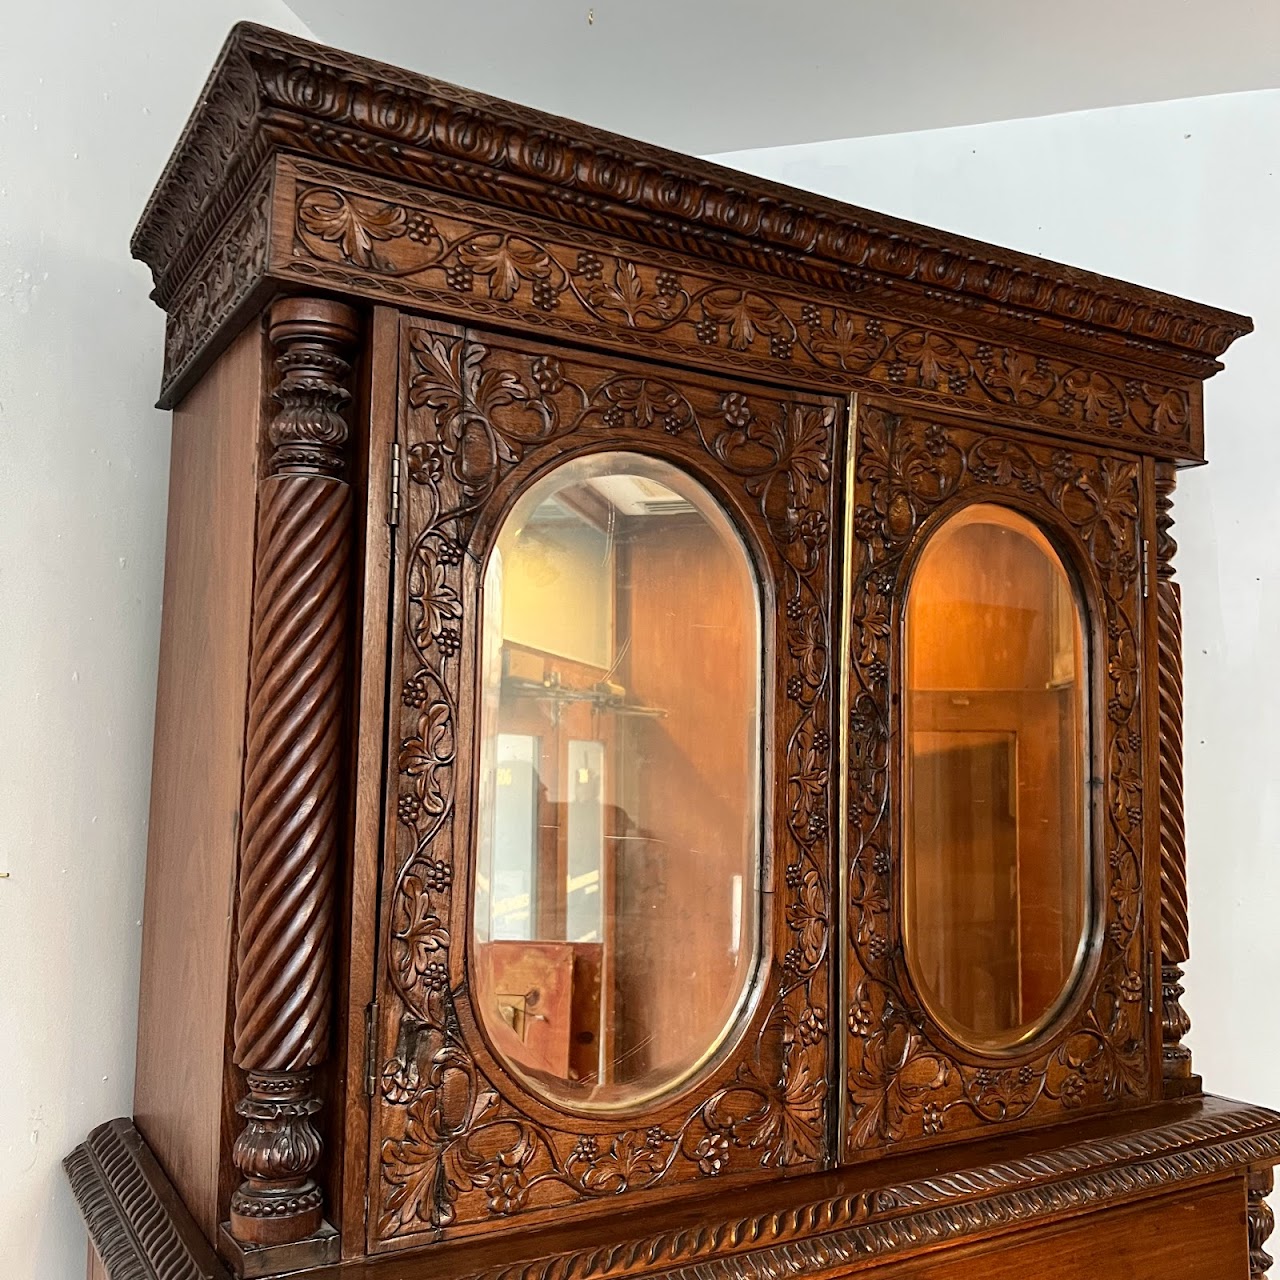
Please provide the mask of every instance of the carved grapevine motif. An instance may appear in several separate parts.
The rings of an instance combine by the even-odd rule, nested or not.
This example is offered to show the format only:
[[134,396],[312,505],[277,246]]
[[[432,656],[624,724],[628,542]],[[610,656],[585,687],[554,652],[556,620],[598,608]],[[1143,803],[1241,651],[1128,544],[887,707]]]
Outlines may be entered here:
[[270,182],[264,183],[245,200],[242,213],[207,254],[202,268],[174,303],[165,332],[165,385],[170,386],[185,373],[202,349],[263,279],[267,267],[270,214]]
[[[612,334],[708,354],[713,350],[743,362],[802,367],[863,378],[945,404],[977,406],[1058,429],[1082,430],[1102,440],[1189,441],[1192,410],[1186,391],[1093,369],[964,334],[937,332],[930,322],[884,318],[752,286],[734,272],[711,272],[679,258],[662,265],[636,259],[630,250],[608,250],[601,241],[589,249],[553,240],[526,219],[501,226],[478,222],[483,213],[440,197],[432,210],[304,181],[299,183],[295,208],[293,273],[310,274],[319,261],[359,270],[375,290],[410,281],[470,309],[500,307],[523,320],[580,330],[584,320]],[[323,177],[326,171],[298,162],[303,173]]]
[[[388,924],[386,976],[395,998],[386,1004],[375,1134],[382,1178],[374,1234],[388,1242],[438,1234],[447,1227],[703,1178],[821,1167],[827,1158],[831,756],[830,646],[833,405],[620,369],[494,339],[437,332],[425,326],[408,329],[405,354],[409,525],[395,873]],[[460,938],[470,857],[457,807],[460,658],[475,606],[464,598],[462,567],[476,515],[505,477],[604,438],[635,449],[655,438],[738,487],[758,515],[784,611],[778,638],[786,745],[784,830],[773,836],[785,909],[773,928],[775,960],[751,1042],[701,1086],[653,1110],[643,1126],[534,1118],[486,1072],[458,1018],[468,979]],[[504,287],[522,252],[485,241],[458,258]],[[352,236],[334,217],[333,236]]]
[[[861,413],[854,513],[855,552],[850,627],[848,901],[849,977],[846,1157],[854,1158],[932,1135],[1050,1115],[1063,1109],[1102,1107],[1147,1093],[1147,1030],[1141,921],[1142,779],[1137,628],[1140,611],[1137,463],[1129,460],[1024,442],[957,425],[893,414],[873,404]],[[1104,637],[1106,699],[1101,711],[1106,810],[1096,840],[1106,865],[1100,968],[1086,1006],[1050,1046],[1006,1067],[972,1061],[938,1033],[921,1007],[907,973],[897,915],[900,876],[890,702],[896,671],[902,572],[923,521],[978,496],[989,501],[1011,500],[1041,510],[1050,522],[1072,530],[1093,566],[1101,587],[1103,616],[1094,623]]]

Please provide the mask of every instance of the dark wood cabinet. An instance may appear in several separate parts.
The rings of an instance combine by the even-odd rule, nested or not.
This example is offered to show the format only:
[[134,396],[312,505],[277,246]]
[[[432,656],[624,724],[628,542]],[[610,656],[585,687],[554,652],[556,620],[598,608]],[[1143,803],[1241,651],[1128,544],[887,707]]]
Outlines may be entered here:
[[99,1126],[65,1162],[92,1236],[91,1274],[118,1280],[309,1274],[334,1280],[796,1276],[1261,1276],[1280,1115],[1204,1094],[1186,1048],[1180,979],[1189,955],[1182,803],[1180,605],[1171,532],[1175,469],[1203,461],[1201,386],[1248,319],[806,195],[249,25],[235,28],[135,235],[168,321],[162,406],[174,409],[169,534],[149,849],[135,1115]]

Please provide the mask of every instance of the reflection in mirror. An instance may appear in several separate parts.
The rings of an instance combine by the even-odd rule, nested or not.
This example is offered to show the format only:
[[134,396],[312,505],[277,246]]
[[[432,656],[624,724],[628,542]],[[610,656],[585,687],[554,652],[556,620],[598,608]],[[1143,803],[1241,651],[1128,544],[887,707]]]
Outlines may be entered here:
[[981,1048],[1009,1046],[1038,1032],[1067,997],[1084,956],[1089,917],[1087,674],[1083,609],[1062,561],[1044,534],[1028,519],[1004,507],[978,503],[949,518],[928,540],[912,577],[906,606],[906,751],[905,932],[912,972],[931,1011],[959,1041]]
[[626,1108],[680,1085],[713,1058],[740,1015],[758,959],[760,925],[758,832],[761,644],[757,585],[743,543],[716,502],[701,486],[666,462],[613,452],[570,461],[541,479],[517,502],[500,531],[484,577],[480,780],[475,865],[473,972],[478,1013],[495,1050],[525,1083],[554,1101],[585,1109]]

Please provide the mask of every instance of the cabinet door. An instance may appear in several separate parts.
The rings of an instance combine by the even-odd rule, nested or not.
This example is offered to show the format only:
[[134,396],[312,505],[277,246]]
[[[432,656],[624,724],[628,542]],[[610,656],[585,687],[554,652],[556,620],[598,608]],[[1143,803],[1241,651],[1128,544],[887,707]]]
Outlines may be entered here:
[[1144,921],[1144,786],[1140,658],[1142,610],[1141,464],[1133,457],[1038,441],[968,423],[862,402],[857,423],[849,609],[847,737],[847,994],[843,1159],[858,1160],[913,1146],[1142,1102],[1150,1096],[1153,1009]]
[[708,1184],[746,1181],[820,1169],[832,1160],[829,909],[832,880],[833,553],[838,403],[404,318],[401,323],[399,435],[404,472],[394,597],[386,825],[371,1138],[370,1246],[375,1250],[596,1211]]

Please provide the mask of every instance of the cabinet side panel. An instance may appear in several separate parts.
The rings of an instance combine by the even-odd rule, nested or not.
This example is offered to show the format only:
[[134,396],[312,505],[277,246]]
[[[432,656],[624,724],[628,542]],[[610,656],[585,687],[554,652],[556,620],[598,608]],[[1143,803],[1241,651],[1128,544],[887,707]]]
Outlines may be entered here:
[[205,1234],[212,1239],[218,1219],[218,1183],[228,989],[248,670],[258,433],[261,410],[263,345],[259,328],[252,324],[234,343],[173,414],[173,437],[144,918],[135,1108],[139,1128]]
[[89,1243],[87,1250],[87,1267],[86,1280],[110,1280],[107,1272],[92,1243]]

